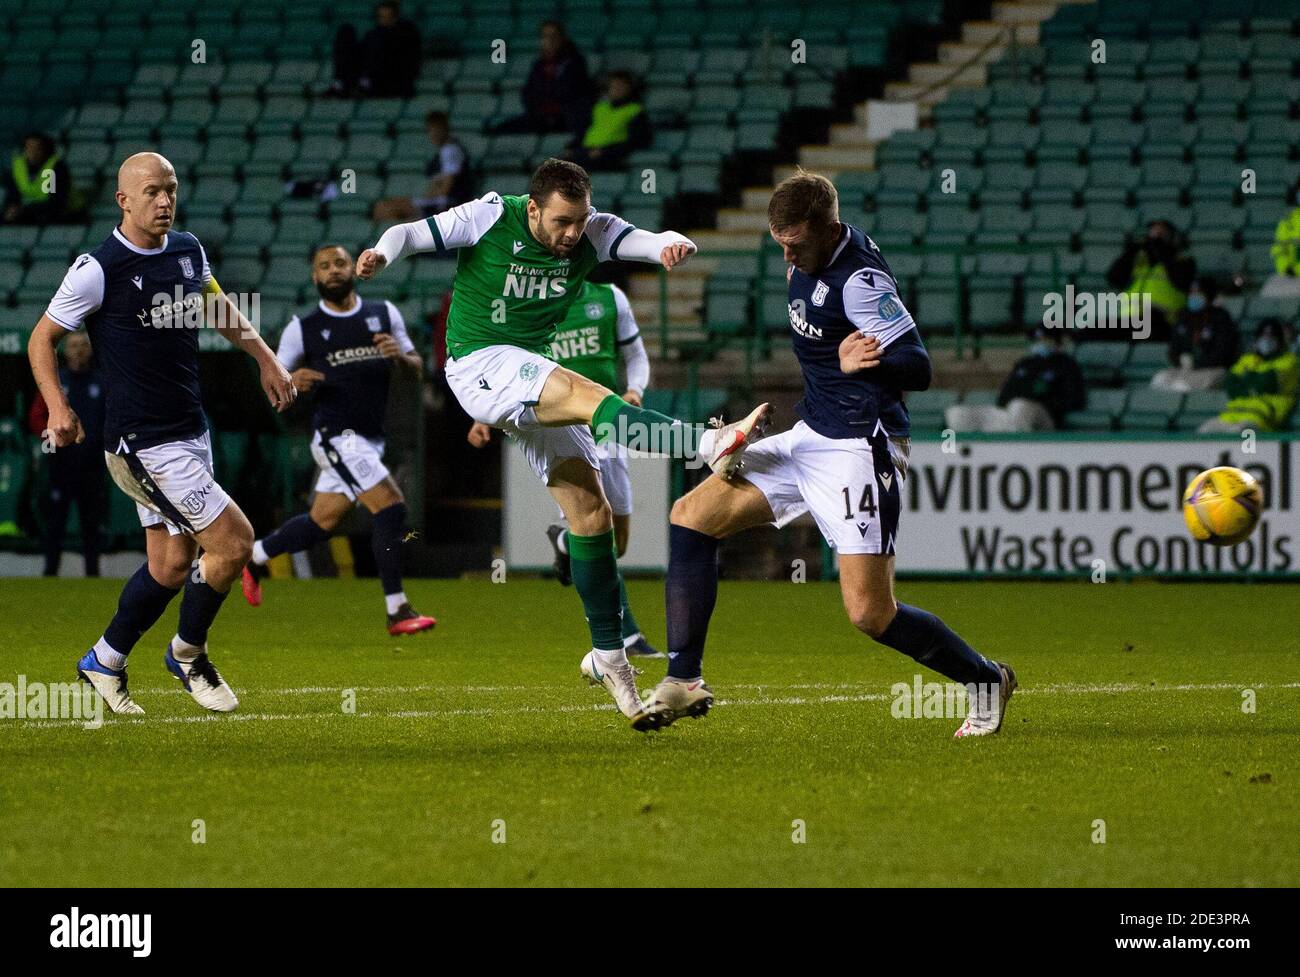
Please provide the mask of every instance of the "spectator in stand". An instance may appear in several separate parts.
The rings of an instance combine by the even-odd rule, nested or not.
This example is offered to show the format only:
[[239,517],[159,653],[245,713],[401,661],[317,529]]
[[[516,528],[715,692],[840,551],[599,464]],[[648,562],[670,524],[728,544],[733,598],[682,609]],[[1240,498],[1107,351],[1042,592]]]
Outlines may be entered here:
[[334,80],[326,96],[351,98],[355,97],[404,98],[413,96],[421,59],[421,35],[411,20],[402,18],[398,0],[381,0],[374,8],[375,26],[358,41],[357,30],[349,23],[342,24],[336,32],[333,46]]
[[1297,389],[1300,385],[1300,363],[1295,352],[1286,346],[1286,329],[1280,320],[1268,317],[1258,324],[1253,348],[1241,357],[1228,373],[1224,382],[1229,401],[1219,417],[1208,420],[1198,429],[1200,433],[1233,433],[1248,429],[1270,432],[1287,429],[1297,401]]
[[1018,361],[1001,388],[996,405],[953,405],[945,414],[946,425],[956,431],[1005,433],[1055,430],[1063,428],[1068,412],[1082,409],[1086,404],[1085,382],[1077,361],[1064,349],[1058,335],[1040,326],[1032,334],[1029,355]]
[[62,222],[74,216],[70,204],[72,187],[69,170],[52,138],[45,133],[31,132],[24,137],[21,149],[14,152],[9,170],[4,174],[4,222],[12,224],[48,224]]
[[[1271,252],[1274,263],[1275,273],[1262,286],[1260,294],[1271,297],[1300,295],[1300,206],[1296,206],[1278,224]],[[1292,198],[1300,197],[1300,192]]]
[[1226,372],[1237,361],[1239,344],[1237,326],[1227,311],[1215,303],[1218,292],[1217,283],[1208,276],[1197,276],[1190,286],[1186,304],[1174,325],[1168,351],[1170,367],[1156,373],[1151,382],[1152,387],[1177,392],[1211,389],[1220,385]]
[[372,218],[377,221],[392,222],[407,222],[439,213],[470,199],[470,168],[466,152],[462,146],[450,133],[448,117],[445,112],[431,111],[426,116],[426,132],[434,150],[424,172],[428,180],[422,197],[394,197],[378,201],[373,208]]
[[585,59],[557,21],[546,21],[539,29],[539,57],[535,60],[521,92],[524,112],[499,124],[495,130],[500,133],[566,133],[580,142],[591,119],[592,87]]
[[1130,315],[1141,312],[1135,305],[1143,294],[1150,294],[1152,339],[1168,341],[1172,324],[1185,304],[1187,291],[1195,274],[1195,261],[1186,254],[1186,242],[1170,222],[1157,219],[1150,224],[1145,235],[1130,236],[1121,255],[1112,263],[1108,273],[1109,285],[1129,296]]
[[[98,370],[94,367],[90,340],[83,331],[69,334],[63,345],[65,364],[59,371],[60,382],[85,432],[84,441],[44,453],[49,465],[49,494],[44,507],[44,576],[58,576],[67,521],[74,500],[78,508],[86,577],[98,577],[102,526],[106,510],[105,469],[101,440],[104,417],[104,390]],[[38,392],[29,413],[29,429],[47,444],[54,445],[44,434],[48,426],[48,407]]]
[[652,136],[649,120],[639,96],[637,79],[628,71],[615,71],[608,77],[606,95],[593,106],[590,123],[578,146],[570,147],[568,158],[590,171],[619,169],[632,152],[646,148],[650,145]]

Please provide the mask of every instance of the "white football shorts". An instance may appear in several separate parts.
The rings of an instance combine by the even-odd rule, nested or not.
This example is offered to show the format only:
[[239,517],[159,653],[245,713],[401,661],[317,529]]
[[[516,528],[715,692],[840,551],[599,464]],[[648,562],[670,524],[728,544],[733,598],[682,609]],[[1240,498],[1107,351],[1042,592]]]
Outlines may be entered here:
[[601,463],[591,431],[586,424],[546,427],[538,422],[534,410],[545,382],[558,364],[543,355],[510,345],[499,345],[484,348],[447,362],[446,371],[448,383],[461,406],[474,420],[502,430],[518,444],[532,469],[548,485],[551,471],[559,462],[571,458],[583,458],[593,469],[601,470]]
[[136,503],[141,525],[146,528],[161,524],[166,525],[170,535],[195,534],[207,528],[224,510],[231,500],[215,479],[210,435],[206,432],[197,438],[166,443],[125,454],[105,453],[107,469],[117,486]]

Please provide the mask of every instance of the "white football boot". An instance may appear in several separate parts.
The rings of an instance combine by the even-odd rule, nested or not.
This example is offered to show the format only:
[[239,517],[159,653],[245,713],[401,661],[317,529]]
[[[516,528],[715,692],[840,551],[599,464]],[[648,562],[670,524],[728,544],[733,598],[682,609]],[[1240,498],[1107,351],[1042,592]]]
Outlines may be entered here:
[[995,734],[1000,730],[1009,700],[1018,686],[1014,671],[1007,665],[995,662],[1001,675],[996,702],[993,697],[976,696],[973,702],[968,692],[967,701],[968,713],[962,725],[954,734],[954,738],[965,738]]
[[163,659],[167,669],[178,679],[199,705],[211,711],[223,713],[233,712],[238,707],[238,700],[230,687],[220,675],[210,661],[205,650],[190,662],[175,659],[170,643]]
[[700,678],[689,681],[665,678],[654,689],[647,693],[643,701],[643,706],[649,714],[657,720],[655,728],[662,728],[670,725],[679,718],[703,718],[713,705],[713,693],[709,686]]
[[580,671],[590,685],[603,685],[614,699],[621,713],[632,722],[633,728],[642,731],[655,727],[647,722],[646,712],[635,683],[637,671],[626,661],[610,666],[604,664],[592,650],[581,660]]
[[771,414],[770,404],[762,403],[742,420],[725,425],[719,419],[712,419],[710,423],[715,426],[704,432],[699,441],[697,455],[706,462],[713,473],[725,479],[731,478],[735,473],[744,449],[755,433],[761,433]]
[[78,662],[76,667],[78,676],[92,687],[113,714],[142,715],[145,711],[129,696],[126,669],[114,670],[100,663],[92,648]]

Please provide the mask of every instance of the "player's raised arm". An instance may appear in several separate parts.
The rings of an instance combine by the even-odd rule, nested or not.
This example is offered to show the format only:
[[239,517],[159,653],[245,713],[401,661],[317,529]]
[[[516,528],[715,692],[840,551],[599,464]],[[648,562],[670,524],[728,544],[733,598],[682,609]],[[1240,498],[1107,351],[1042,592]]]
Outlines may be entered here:
[[357,260],[356,276],[364,280],[370,279],[390,264],[411,253],[433,251],[446,251],[475,245],[504,213],[504,204],[499,194],[492,192],[427,219],[390,226],[381,236],[374,248],[363,251]]
[[845,314],[858,330],[845,337],[839,348],[841,371],[849,374],[865,371],[870,379],[903,391],[926,390],[932,381],[932,366],[913,319],[899,297],[896,286],[889,276],[878,270],[865,270],[852,275],[844,285],[842,296]]
[[593,211],[584,231],[595,247],[600,261],[623,260],[660,263],[668,270],[681,263],[698,250],[690,239],[675,231],[651,232],[639,229],[616,215]]

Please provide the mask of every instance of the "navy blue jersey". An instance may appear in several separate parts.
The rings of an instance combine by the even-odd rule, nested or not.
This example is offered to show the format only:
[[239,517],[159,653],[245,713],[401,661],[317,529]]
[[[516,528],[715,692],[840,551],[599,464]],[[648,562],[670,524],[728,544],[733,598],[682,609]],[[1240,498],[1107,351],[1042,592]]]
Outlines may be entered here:
[[852,374],[841,372],[838,352],[841,342],[852,332],[859,331],[876,336],[888,353],[890,347],[925,353],[915,326],[899,295],[891,270],[874,242],[856,227],[843,223],[844,236],[825,267],[813,276],[791,267],[788,295],[793,347],[804,375],[805,393],[795,409],[812,429],[829,438],[858,438],[871,436],[879,427],[896,438],[910,434],[910,421],[901,390],[889,372],[878,367]]
[[[198,366],[198,327],[203,324],[201,305],[210,273],[203,249],[193,234],[169,230],[160,248],[148,250],[134,246],[116,229],[94,251],[77,257],[46,312],[51,319],[71,331],[85,324],[105,390],[104,446],[107,451],[124,453],[202,435],[207,428],[201,405]],[[177,303],[189,303],[190,315],[181,314]]]
[[348,430],[367,438],[383,439],[393,361],[382,357],[374,338],[381,333],[391,334],[405,353],[414,350],[399,312],[391,302],[358,299],[352,311],[343,314],[328,308],[322,301],[312,313],[292,319],[282,335],[277,356],[287,370],[305,367],[321,372],[326,379],[315,387],[314,428],[336,434]]

